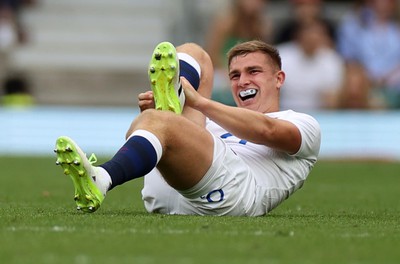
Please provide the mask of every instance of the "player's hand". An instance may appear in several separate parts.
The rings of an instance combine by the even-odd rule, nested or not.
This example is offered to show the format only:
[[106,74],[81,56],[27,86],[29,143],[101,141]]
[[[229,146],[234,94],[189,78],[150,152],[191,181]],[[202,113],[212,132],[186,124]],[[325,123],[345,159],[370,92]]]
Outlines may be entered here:
[[200,103],[204,98],[195,90],[187,79],[183,77],[181,77],[181,82],[185,95],[185,105],[187,105],[196,109]]
[[155,105],[153,93],[152,91],[146,91],[148,92],[140,93],[138,96],[138,105],[140,109],[141,112],[145,111],[147,109],[154,109],[155,107]]

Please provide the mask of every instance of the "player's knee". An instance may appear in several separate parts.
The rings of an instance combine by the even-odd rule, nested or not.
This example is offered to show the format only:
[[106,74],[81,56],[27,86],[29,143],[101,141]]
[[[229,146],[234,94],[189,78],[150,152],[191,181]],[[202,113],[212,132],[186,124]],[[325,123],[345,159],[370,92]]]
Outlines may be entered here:
[[198,53],[203,51],[203,48],[197,44],[192,42],[188,42],[176,47],[177,52],[187,53],[189,54],[194,53]]
[[172,126],[170,125],[175,122],[174,119],[177,115],[174,113],[166,111],[161,111],[153,109],[148,109],[142,112],[132,123],[126,134],[126,139],[136,130],[142,129],[147,130],[151,132],[162,132],[160,131],[166,132],[165,130]]
[[193,57],[200,65],[202,69],[206,67],[212,67],[212,62],[210,57],[208,54],[202,47],[195,43],[186,43],[181,45],[177,47],[177,52],[184,53],[185,53]]

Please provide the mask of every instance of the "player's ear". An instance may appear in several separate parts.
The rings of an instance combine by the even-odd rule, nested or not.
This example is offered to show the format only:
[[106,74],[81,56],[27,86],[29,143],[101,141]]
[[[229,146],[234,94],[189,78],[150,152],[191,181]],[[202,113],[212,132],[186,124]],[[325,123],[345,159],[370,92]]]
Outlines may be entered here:
[[276,74],[276,78],[277,88],[280,89],[283,84],[285,80],[286,75],[285,74],[282,70],[279,70]]

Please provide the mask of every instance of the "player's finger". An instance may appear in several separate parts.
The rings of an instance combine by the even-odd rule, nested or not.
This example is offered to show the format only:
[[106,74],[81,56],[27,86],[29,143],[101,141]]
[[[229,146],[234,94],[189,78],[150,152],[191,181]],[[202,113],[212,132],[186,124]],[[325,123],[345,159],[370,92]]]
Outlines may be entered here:
[[138,95],[138,99],[139,101],[142,100],[152,100],[153,98],[153,92],[151,91],[146,91],[148,92],[141,93]]

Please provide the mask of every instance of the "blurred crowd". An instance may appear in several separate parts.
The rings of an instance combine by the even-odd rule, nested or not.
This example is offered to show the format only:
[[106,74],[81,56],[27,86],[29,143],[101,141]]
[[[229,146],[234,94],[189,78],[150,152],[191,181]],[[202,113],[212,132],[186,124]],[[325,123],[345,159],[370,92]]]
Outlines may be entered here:
[[231,6],[222,13],[218,13],[209,28],[206,47],[210,54],[215,65],[216,73],[214,98],[229,104],[233,103],[229,92],[224,55],[229,48],[237,42],[256,38],[264,40],[275,45],[280,51],[283,63],[283,69],[286,73],[286,81],[281,90],[281,108],[302,111],[308,111],[328,109],[400,109],[400,10],[397,0],[375,0],[353,1],[352,8],[337,21],[331,21],[327,15],[326,4],[323,0],[289,0],[290,7],[288,19],[285,23],[277,25],[268,17],[268,0],[232,0]]
[[[204,47],[212,58],[215,68],[215,84],[214,99],[229,104],[234,104],[230,91],[226,65],[226,52],[237,42],[253,39],[261,39],[276,46],[280,51],[286,76],[285,84],[281,91],[281,108],[299,111],[308,111],[328,109],[400,109],[400,8],[398,0],[348,0],[353,5],[341,17],[339,21],[333,21],[327,12],[327,3],[323,0],[287,0],[289,7],[286,21],[277,23],[269,16],[275,10],[269,10],[269,0],[230,0],[228,8],[217,11],[206,32]],[[0,79],[2,87],[0,95],[3,104],[30,105],[33,101],[29,88],[29,84],[24,73],[16,72],[8,66],[8,56],[13,48],[29,42],[29,34],[20,16],[21,9],[34,5],[36,0],[0,0]]]

